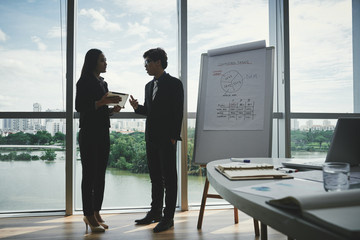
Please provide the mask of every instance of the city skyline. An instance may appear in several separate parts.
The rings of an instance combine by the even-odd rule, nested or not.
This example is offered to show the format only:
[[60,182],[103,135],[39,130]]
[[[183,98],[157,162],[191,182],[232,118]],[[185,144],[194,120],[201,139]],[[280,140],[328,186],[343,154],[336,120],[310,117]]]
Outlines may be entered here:
[[[53,135],[58,131],[65,133],[65,121],[62,119],[55,119],[57,120],[49,119],[2,119],[0,131],[6,132],[6,130],[26,131],[27,130],[35,131],[53,129],[48,131]],[[317,130],[334,130],[335,126],[335,120],[326,120],[328,119],[320,120],[305,120],[291,119],[291,130],[301,130],[306,131],[310,129]],[[110,131],[116,131],[126,133],[134,131],[145,131],[145,119],[111,119],[111,126]],[[33,103],[33,112],[37,112],[41,111],[42,107],[40,103]],[[194,119],[188,119],[188,128],[195,128],[196,120]],[[48,112],[61,111],[57,109],[55,110],[47,109]],[[47,127],[47,123],[54,123],[54,126]],[[10,127],[17,124],[16,128]],[[45,124],[41,123],[45,121]],[[61,123],[64,126],[60,126]]]
[[[6,135],[9,133],[18,132],[20,131],[34,134],[38,131],[48,131],[53,137],[57,131],[58,132],[66,133],[65,124],[65,119],[12,119],[1,119],[0,135]],[[110,131],[115,131],[125,133],[129,133],[135,131],[145,131],[145,119],[111,119],[111,126]],[[40,112],[42,108],[41,103],[33,103],[33,112]],[[47,109],[46,112],[57,112],[61,110],[56,109],[56,110]]]

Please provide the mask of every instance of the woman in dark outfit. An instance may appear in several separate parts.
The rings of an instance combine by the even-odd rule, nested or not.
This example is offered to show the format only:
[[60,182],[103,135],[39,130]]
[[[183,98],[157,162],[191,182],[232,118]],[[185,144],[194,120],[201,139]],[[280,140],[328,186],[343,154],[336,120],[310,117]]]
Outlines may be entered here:
[[108,108],[107,104],[112,103],[118,103],[122,97],[107,97],[108,93],[107,84],[99,74],[106,72],[106,59],[103,53],[97,49],[91,49],[86,54],[80,78],[76,85],[76,91],[75,108],[80,114],[80,121],[79,142],[82,167],[82,198],[84,218],[83,219],[87,228],[88,224],[93,232],[104,232],[108,227],[99,214],[102,205],[105,185],[105,172],[109,156],[110,146],[109,134],[110,120],[109,116],[115,112],[119,112],[121,108],[117,105],[112,108]]

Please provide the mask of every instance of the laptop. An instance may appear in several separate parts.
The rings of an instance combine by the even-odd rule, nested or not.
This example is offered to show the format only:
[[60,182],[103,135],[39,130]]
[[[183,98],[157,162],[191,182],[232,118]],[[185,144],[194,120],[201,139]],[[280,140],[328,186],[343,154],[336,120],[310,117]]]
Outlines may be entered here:
[[295,158],[287,160],[281,163],[286,167],[290,168],[307,169],[322,169],[322,164],[325,162],[348,162],[352,166],[358,166],[360,163],[360,118],[339,118],[336,125],[332,139],[326,158],[306,158],[308,159],[300,158]]

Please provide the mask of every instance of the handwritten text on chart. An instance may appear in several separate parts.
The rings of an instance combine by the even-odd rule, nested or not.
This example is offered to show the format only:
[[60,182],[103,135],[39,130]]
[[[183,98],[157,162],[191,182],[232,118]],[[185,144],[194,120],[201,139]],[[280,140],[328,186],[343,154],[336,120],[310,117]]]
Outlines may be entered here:
[[245,60],[241,61],[237,60],[239,61],[234,61],[222,63],[220,63],[216,66],[228,66],[235,65],[248,64],[252,64],[252,63],[248,61],[250,60]]
[[232,120],[253,120],[255,116],[254,110],[255,106],[255,102],[250,99],[239,99],[238,101],[234,102],[234,101],[224,104],[218,104],[217,109],[216,107],[217,118]]

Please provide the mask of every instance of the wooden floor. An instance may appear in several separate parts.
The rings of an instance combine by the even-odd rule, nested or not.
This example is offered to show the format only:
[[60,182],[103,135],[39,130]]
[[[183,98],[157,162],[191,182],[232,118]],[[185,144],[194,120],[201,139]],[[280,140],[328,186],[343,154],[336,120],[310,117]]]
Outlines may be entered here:
[[[104,233],[92,234],[90,229],[87,233],[81,215],[75,215],[67,217],[63,216],[27,217],[0,218],[0,239],[34,239],[38,240],[45,239],[64,239],[68,240],[75,239],[96,239],[145,240],[149,239],[170,240],[174,239],[189,240],[218,240],[229,239],[248,240],[261,239],[254,236],[253,223],[252,219],[243,213],[239,211],[239,223],[234,225],[233,213],[233,209],[225,209],[221,210],[205,210],[203,225],[201,230],[197,230],[198,211],[193,210],[184,212],[176,212],[174,220],[175,227],[167,231],[154,234],[152,230],[156,224],[144,226],[138,226],[134,224],[134,220],[143,217],[146,213],[127,213],[103,214],[103,218],[109,225],[109,229]],[[268,227],[268,240],[287,240],[286,236]]]

